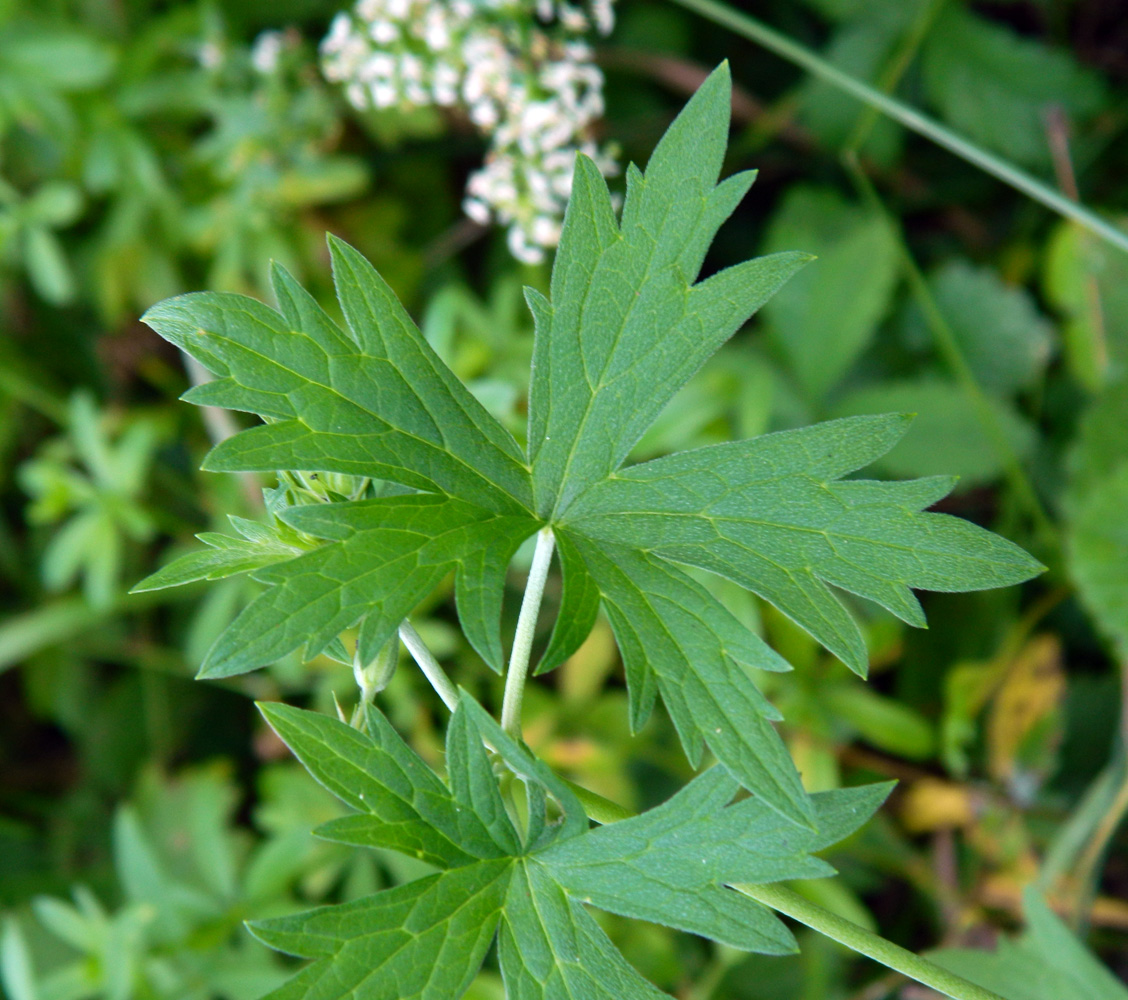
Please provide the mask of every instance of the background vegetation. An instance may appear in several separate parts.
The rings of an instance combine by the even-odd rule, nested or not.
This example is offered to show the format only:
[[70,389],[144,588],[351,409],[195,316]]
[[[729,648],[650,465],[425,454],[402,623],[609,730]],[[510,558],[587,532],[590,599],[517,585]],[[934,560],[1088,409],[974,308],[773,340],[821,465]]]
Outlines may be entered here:
[[[244,579],[129,597],[128,586],[192,545],[193,533],[226,528],[225,511],[258,516],[263,482],[196,472],[209,443],[231,432],[216,416],[175,402],[196,374],[136,316],[164,296],[203,287],[265,295],[267,262],[278,258],[333,307],[323,232],[339,233],[376,263],[453,369],[506,421],[523,414],[532,329],[519,289],[547,284],[548,264],[518,264],[501,232],[462,217],[463,185],[485,149],[477,129],[457,112],[355,111],[319,71],[316,48],[338,7],[323,0],[186,3],[0,1],[0,891],[0,986],[9,998],[256,998],[284,978],[283,960],[251,941],[239,922],[371,891],[413,874],[392,854],[358,856],[307,834],[337,810],[262,724],[250,700],[281,698],[327,711],[356,698],[352,672],[326,658],[205,685],[191,679],[211,641],[254,592]],[[717,61],[730,59],[737,88],[728,171],[759,167],[759,181],[713,248],[709,271],[761,250],[800,249],[820,255],[685,388],[638,447],[636,458],[844,415],[895,410],[919,414],[910,435],[879,466],[891,477],[957,472],[962,482],[942,508],[993,528],[1033,551],[1051,570],[1022,589],[924,597],[931,629],[917,633],[873,606],[861,607],[874,677],[866,686],[781,616],[738,591],[722,595],[800,669],[771,679],[788,743],[812,790],[884,776],[901,780],[890,806],[833,858],[845,877],[801,886],[814,899],[912,948],[990,947],[1022,926],[1022,887],[1034,881],[1115,972],[1128,975],[1128,854],[1119,821],[1128,809],[1128,716],[1121,676],[1128,650],[1128,255],[734,33],[663,0],[621,0],[615,30],[597,43],[608,103],[598,139],[642,163],[678,107]],[[1128,209],[1128,25],[1116,0],[968,3],[958,0],[763,0],[751,12],[848,73],[925,110],[975,143],[1115,219]],[[689,774],[662,712],[632,740],[610,630],[602,623],[577,656],[526,696],[526,739],[564,774],[634,809],[660,801]],[[681,998],[869,998],[923,995],[813,934],[795,959],[749,957],[653,926],[608,921],[608,929],[642,973]],[[416,621],[459,681],[496,706],[500,685],[460,637],[447,588]],[[383,708],[426,758],[440,754],[437,702],[414,671],[400,670],[382,697]],[[1058,998],[1072,988],[1045,977],[1014,997]],[[499,997],[500,980],[485,973],[474,995]],[[1000,957],[1022,968],[1020,945]]]

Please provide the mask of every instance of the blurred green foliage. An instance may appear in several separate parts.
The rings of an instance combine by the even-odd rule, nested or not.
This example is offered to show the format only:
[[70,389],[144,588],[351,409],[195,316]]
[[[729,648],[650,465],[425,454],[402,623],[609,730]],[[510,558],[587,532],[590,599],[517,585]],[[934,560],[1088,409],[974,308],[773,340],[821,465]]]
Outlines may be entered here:
[[[281,260],[333,310],[322,233],[331,229],[359,247],[389,280],[441,355],[499,419],[516,430],[523,421],[532,330],[520,286],[544,287],[548,269],[517,266],[499,237],[460,218],[462,183],[481,155],[480,139],[459,117],[354,114],[318,74],[316,44],[338,6],[318,0],[252,3],[0,1],[0,884],[0,985],[11,1000],[256,997],[282,978],[282,962],[248,939],[239,922],[361,893],[411,876],[392,855],[361,861],[307,834],[336,807],[292,765],[252,712],[249,700],[286,697],[330,713],[356,700],[352,671],[326,657],[208,686],[190,680],[212,640],[255,592],[245,579],[126,598],[127,587],[192,546],[192,534],[227,529],[226,511],[263,523],[262,482],[196,472],[209,443],[233,429],[173,402],[195,376],[135,317],[162,297],[202,287],[264,295],[268,261]],[[912,410],[915,427],[876,470],[896,477],[958,472],[962,483],[943,508],[1001,531],[1036,553],[1052,571],[1020,592],[927,596],[930,631],[919,634],[859,601],[875,681],[866,688],[790,623],[735,588],[707,582],[800,670],[763,679],[788,721],[783,732],[812,789],[886,776],[902,779],[892,805],[833,857],[844,878],[803,892],[913,948],[982,946],[1023,920],[1022,886],[1032,881],[1119,975],[1128,973],[1128,853],[1120,822],[1128,808],[1121,675],[1128,639],[1128,257],[787,65],[659,0],[620,0],[617,27],[600,54],[608,76],[606,133],[641,163],[686,95],[719,58],[730,57],[739,89],[729,170],[759,167],[756,191],[721,234],[707,271],[762,250],[802,249],[820,256],[689,383],[635,449],[636,458],[849,414]],[[885,88],[1114,217],[1128,214],[1128,47],[1104,43],[1118,29],[1112,0],[1040,2],[769,0],[756,13],[849,72]],[[632,739],[614,646],[604,623],[559,673],[528,690],[526,739],[563,774],[634,809],[655,803],[688,777],[670,724],[660,712]],[[825,998],[896,995],[900,983],[863,995],[874,969],[812,939],[796,959],[751,958],[655,927],[608,920],[610,934],[646,976],[684,997]],[[458,633],[448,585],[415,615],[421,632],[458,681],[489,705],[500,703],[498,683]],[[417,673],[401,668],[379,698],[390,719],[432,763],[441,752],[439,707]],[[1018,943],[1004,944],[995,963],[1021,963],[1059,931],[1042,915]],[[283,32],[275,66],[255,68],[254,39],[265,29]],[[881,203],[874,204],[839,157],[854,148]],[[513,565],[509,633],[530,552]],[[499,997],[497,977],[484,973],[472,996]],[[543,643],[560,594],[550,579]]]

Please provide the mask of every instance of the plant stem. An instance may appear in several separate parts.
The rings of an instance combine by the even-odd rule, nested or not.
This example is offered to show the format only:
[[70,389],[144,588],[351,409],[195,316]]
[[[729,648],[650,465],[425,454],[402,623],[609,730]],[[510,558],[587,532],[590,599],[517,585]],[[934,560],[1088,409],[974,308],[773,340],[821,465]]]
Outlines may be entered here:
[[[943,6],[946,0],[928,0],[912,23],[877,82],[879,91],[888,96],[893,92],[912,63],[923,41]],[[880,109],[868,104],[857,120],[843,148],[844,152],[857,152],[861,150],[881,114]]]
[[519,739],[521,731],[521,710],[535,628],[554,547],[554,537],[550,527],[545,527],[539,531],[532,563],[518,618],[506,679],[501,719],[502,728],[515,739]]
[[740,885],[732,886],[738,891],[798,921],[854,951],[870,958],[956,1000],[1004,1000],[1000,996],[961,977],[811,902],[785,886],[774,884]]
[[450,711],[455,711],[459,700],[458,690],[447,675],[409,620],[405,619],[399,627],[399,637],[421,670]]
[[714,0],[673,0],[678,4],[759,44],[786,60],[802,68],[948,150],[1062,216],[1071,219],[1122,250],[1128,251],[1128,235],[1083,206],[1069,199],[1031,175],[973,143],[910,106],[841,71],[817,54],[757,20]]

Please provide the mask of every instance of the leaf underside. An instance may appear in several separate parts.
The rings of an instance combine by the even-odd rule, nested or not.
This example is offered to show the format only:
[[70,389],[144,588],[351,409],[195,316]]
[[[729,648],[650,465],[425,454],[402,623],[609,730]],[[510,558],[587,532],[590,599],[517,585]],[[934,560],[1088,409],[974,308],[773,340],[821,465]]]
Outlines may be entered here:
[[658,144],[644,173],[632,166],[619,219],[599,169],[580,155],[548,297],[527,291],[536,326],[527,447],[523,449],[438,358],[384,281],[358,252],[330,236],[336,291],[347,324],[340,328],[281,267],[273,270],[278,312],[245,296],[213,293],[182,295],[150,309],[145,322],[214,372],[216,379],[187,393],[191,402],[255,412],[266,421],[218,445],[205,460],[208,470],[337,473],[398,484],[398,496],[287,507],[277,517],[314,547],[292,559],[217,549],[157,573],[143,588],[250,571],[267,587],[217,640],[200,671],[205,678],[237,675],[299,650],[309,658],[355,627],[360,659],[372,658],[405,618],[449,573],[454,573],[459,617],[470,643],[499,671],[505,657],[499,627],[504,578],[516,548],[545,524],[554,528],[563,576],[563,605],[541,671],[564,661],[585,639],[602,604],[622,650],[635,728],[660,695],[692,761],[709,747],[733,778],[799,829],[816,826],[816,812],[771,722],[779,716],[755,687],[748,669],[785,669],[787,665],[682,569],[690,566],[734,580],[778,607],[860,675],[867,665],[862,633],[834,591],[843,590],[876,602],[914,626],[925,625],[913,588],[955,591],[1007,585],[1033,576],[1041,567],[1016,546],[966,522],[925,510],[952,487],[942,478],[887,483],[842,479],[889,451],[909,425],[906,415],[850,418],[622,467],[631,448],[681,386],[809,257],[795,252],[756,258],[696,281],[706,250],[755,178],[747,172],[718,183],[727,141],[731,87],[724,65],[701,87]]

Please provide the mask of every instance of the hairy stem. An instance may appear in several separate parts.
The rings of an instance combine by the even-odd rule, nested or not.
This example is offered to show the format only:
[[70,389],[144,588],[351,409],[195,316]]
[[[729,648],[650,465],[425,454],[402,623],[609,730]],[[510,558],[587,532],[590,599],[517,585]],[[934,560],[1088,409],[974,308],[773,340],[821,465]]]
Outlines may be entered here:
[[506,680],[501,718],[501,725],[508,734],[519,740],[521,729],[521,709],[535,629],[554,546],[554,537],[550,528],[544,527],[538,534],[533,560],[519,614]]
[[1004,1000],[1000,996],[961,977],[920,956],[913,953],[806,899],[785,886],[775,884],[733,885],[736,890],[800,922],[852,950],[905,975],[955,1000]]
[[457,689],[408,619],[404,619],[399,628],[399,636],[410,654],[449,710],[453,712],[456,708],[459,700],[459,694]]
[[715,0],[673,0],[678,4],[761,45],[778,56],[798,66],[883,113],[907,128],[925,137],[1060,215],[1074,221],[1122,250],[1128,251],[1128,235],[1080,204],[1072,201],[1026,172],[968,140],[912,107],[843,72],[816,53],[751,17]]

